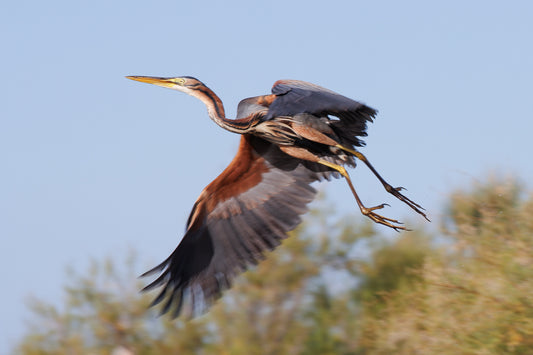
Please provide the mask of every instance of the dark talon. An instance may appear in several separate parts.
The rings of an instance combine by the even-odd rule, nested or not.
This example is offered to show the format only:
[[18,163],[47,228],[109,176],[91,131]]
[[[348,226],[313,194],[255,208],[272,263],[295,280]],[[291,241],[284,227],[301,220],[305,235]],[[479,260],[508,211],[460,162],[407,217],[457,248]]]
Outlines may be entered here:
[[369,212],[375,210],[384,208],[385,206],[389,206],[389,207],[391,206],[385,203],[381,204],[380,205],[368,208],[365,207],[363,208]]
[[429,221],[428,217],[426,215],[422,210],[426,210],[425,209],[399,192],[399,191],[403,189],[407,190],[405,188],[401,187],[395,188],[391,190],[389,187],[391,185],[385,185],[386,190],[401,201],[405,203],[414,210],[421,215],[427,220]]

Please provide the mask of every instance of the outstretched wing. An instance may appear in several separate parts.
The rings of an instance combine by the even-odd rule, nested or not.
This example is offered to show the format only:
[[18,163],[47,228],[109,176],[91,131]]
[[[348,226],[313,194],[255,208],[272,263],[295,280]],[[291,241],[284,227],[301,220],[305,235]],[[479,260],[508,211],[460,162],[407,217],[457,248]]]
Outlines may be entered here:
[[272,103],[269,107],[269,111],[265,119],[270,119],[279,116],[292,116],[299,113],[308,113],[316,116],[333,115],[341,118],[357,120],[371,120],[376,113],[375,110],[361,103],[327,89],[314,84],[296,80],[278,80],[272,88],[272,94],[276,96]]
[[185,236],[170,257],[145,275],[160,272],[160,276],[144,289],[148,290],[162,285],[161,293],[154,299],[153,305],[165,301],[161,313],[172,311],[174,316],[178,316],[184,306],[188,308],[186,313],[194,316],[204,312],[231,284],[235,276],[262,259],[265,251],[274,249],[290,230],[294,229],[301,221],[300,215],[306,212],[306,205],[314,198],[316,191],[309,184],[319,178],[321,173],[313,171],[313,167],[284,154],[275,146],[259,138],[249,135],[243,135],[237,155],[224,172],[205,188],[196,202],[190,215]]
[[[343,144],[348,144],[354,146],[361,146],[365,144],[358,137],[366,136],[367,121],[372,121],[378,111],[364,104],[346,97],[328,89],[307,82],[295,80],[279,80],[272,86],[272,93],[275,97],[269,107],[268,112],[264,119],[269,120],[279,116],[293,116],[299,113],[307,113],[319,117],[323,117],[327,124],[331,126],[335,133],[340,137]],[[334,116],[339,119],[332,120],[330,116]]]
[[272,94],[252,97],[243,100],[238,104],[237,119],[241,119],[255,115],[261,115],[263,120],[271,120],[276,117],[285,116],[291,117],[303,113],[311,114],[324,120],[333,130],[345,146],[361,146],[365,144],[358,137],[366,137],[367,122],[371,122],[377,113],[375,109],[325,88],[307,82],[295,80],[279,80],[272,86]]

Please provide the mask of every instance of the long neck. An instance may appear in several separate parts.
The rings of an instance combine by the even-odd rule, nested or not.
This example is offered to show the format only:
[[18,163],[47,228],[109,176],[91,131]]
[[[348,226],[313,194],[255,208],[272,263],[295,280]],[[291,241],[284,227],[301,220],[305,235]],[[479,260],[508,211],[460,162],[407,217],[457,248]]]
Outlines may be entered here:
[[209,117],[219,126],[231,132],[242,134],[248,132],[251,126],[249,120],[234,120],[226,118],[223,104],[220,98],[210,89],[206,85],[190,93],[193,96],[199,99],[206,105]]

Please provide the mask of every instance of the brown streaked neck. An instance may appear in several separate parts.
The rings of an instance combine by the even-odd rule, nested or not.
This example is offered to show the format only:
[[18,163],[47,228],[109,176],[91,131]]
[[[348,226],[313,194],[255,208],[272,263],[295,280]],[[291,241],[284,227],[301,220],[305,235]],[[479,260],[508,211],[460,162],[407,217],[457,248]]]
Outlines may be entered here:
[[251,125],[248,120],[234,120],[226,118],[223,104],[221,100],[211,89],[206,86],[195,88],[196,89],[189,94],[195,97],[202,101],[207,107],[209,117],[219,126],[229,131],[240,134],[247,133]]

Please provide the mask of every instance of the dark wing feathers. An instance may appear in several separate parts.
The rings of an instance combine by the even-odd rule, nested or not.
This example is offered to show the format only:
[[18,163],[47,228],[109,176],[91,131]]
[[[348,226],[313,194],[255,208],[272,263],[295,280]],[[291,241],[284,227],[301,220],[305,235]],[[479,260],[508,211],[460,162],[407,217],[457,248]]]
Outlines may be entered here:
[[275,83],[272,89],[272,93],[277,96],[270,106],[266,119],[268,120],[278,116],[292,116],[299,113],[308,113],[318,116],[329,115],[333,115],[346,120],[358,120],[363,119],[364,121],[371,120],[376,113],[376,111],[361,103],[322,87],[306,82],[294,80],[280,80]]
[[363,137],[367,136],[366,130],[367,128],[367,122],[372,120],[378,112],[372,108],[365,105],[363,105],[354,112],[336,114],[331,112],[331,114],[340,118],[340,120],[333,120],[328,122],[329,125],[338,136],[343,144],[349,144],[353,146],[364,146],[364,142],[356,137]]
[[[194,316],[202,313],[230,286],[233,278],[238,274],[263,259],[265,251],[275,249],[286,236],[286,233],[296,227],[301,221],[300,215],[306,212],[306,205],[314,198],[316,191],[309,185],[320,176],[299,161],[284,154],[274,145],[253,136],[243,136],[238,153],[234,160],[218,178],[204,190],[193,209],[184,238],[169,258],[148,273],[163,272],[158,278],[145,288],[163,287],[153,304],[164,302],[161,312],[171,311],[174,316],[179,315],[183,307],[187,308],[186,313]],[[245,174],[252,166],[259,175],[258,179]],[[218,183],[225,183],[225,189],[219,189]],[[239,193],[230,196],[228,188]]]
[[[268,111],[264,119],[269,120],[281,116],[292,116],[302,113],[307,113],[319,117],[323,117],[327,118],[326,123],[331,127],[341,140],[342,144],[348,144],[354,146],[361,146],[365,144],[358,137],[366,136],[367,122],[372,120],[378,112],[375,109],[327,89],[314,84],[296,80],[280,80],[275,83],[272,89],[272,93],[277,96],[270,105]],[[329,120],[330,116],[335,116],[339,120]]]
[[[367,122],[371,121],[377,113],[375,109],[325,88],[307,82],[295,80],[279,80],[272,86],[272,95],[265,95],[247,98],[239,103],[237,111],[237,119],[242,119],[256,115],[262,115],[264,120],[270,120],[282,116],[293,116],[303,113],[307,113],[322,119],[328,124],[339,138],[342,144],[354,146],[363,146],[364,142],[357,137],[366,137]],[[333,120],[331,115],[338,118]]]

